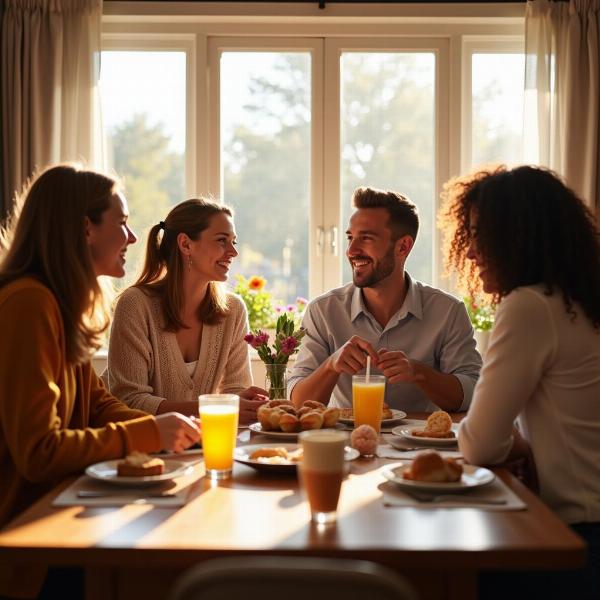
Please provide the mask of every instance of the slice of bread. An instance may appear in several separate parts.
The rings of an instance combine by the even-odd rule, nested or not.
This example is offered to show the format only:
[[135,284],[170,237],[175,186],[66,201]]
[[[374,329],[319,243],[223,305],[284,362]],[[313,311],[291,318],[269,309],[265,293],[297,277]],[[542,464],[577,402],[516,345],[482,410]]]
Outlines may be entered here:
[[117,463],[117,472],[118,476],[139,477],[159,475],[164,472],[165,463],[162,459],[150,456],[146,454],[134,451],[123,460]]

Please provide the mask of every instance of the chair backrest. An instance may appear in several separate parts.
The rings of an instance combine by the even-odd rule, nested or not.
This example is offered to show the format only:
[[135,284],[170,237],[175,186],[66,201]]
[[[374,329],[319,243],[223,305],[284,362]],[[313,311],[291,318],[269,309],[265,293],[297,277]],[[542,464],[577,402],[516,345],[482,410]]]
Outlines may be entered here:
[[168,600],[227,600],[244,598],[262,600],[334,600],[338,598],[345,600],[417,600],[417,595],[404,578],[388,569],[369,561],[342,559],[331,559],[315,557],[265,556],[235,556],[205,561],[186,572],[175,585]]

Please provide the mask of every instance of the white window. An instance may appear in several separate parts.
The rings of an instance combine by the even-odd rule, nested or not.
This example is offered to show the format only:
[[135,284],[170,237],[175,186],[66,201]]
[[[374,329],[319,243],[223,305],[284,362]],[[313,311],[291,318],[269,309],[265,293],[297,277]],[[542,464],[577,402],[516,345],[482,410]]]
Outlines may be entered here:
[[[101,77],[105,127],[111,150],[111,166],[124,177],[134,226],[141,239],[127,269],[133,273],[142,254],[147,227],[163,218],[172,205],[194,195],[211,194],[234,207],[240,254],[231,275],[263,275],[277,299],[290,304],[298,296],[311,297],[349,281],[350,275],[344,255],[352,191],[357,185],[393,189],[409,196],[418,205],[422,228],[407,267],[414,277],[442,287],[436,217],[440,189],[448,178],[486,161],[517,163],[522,160],[523,10],[494,7],[500,18],[469,18],[465,8],[442,7],[441,17],[404,17],[407,7],[345,7],[343,16],[324,23],[316,15],[292,21],[271,4],[271,15],[234,16],[235,8],[222,9],[222,15],[169,16],[166,3],[141,3],[139,15],[112,14],[105,19]],[[310,14],[315,8],[302,6],[298,11]]]

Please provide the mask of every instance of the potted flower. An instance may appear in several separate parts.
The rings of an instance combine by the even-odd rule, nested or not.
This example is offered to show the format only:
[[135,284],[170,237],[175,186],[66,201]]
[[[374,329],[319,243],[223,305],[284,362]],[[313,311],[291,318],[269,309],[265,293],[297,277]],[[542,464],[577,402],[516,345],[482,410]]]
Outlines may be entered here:
[[306,331],[302,328],[297,329],[294,317],[285,311],[277,320],[275,332],[274,343],[269,347],[270,337],[268,333],[259,329],[247,334],[244,339],[247,343],[257,350],[258,355],[265,365],[266,371],[266,382],[265,386],[269,392],[269,398],[287,398],[287,375],[286,370],[289,357],[298,352],[301,341]]
[[475,331],[475,338],[479,352],[484,355],[487,349],[490,331],[493,327],[495,315],[495,305],[473,297],[465,297],[464,302],[472,325]]
[[266,329],[272,326],[276,318],[272,294],[265,289],[266,283],[266,279],[256,275],[247,278],[241,275],[236,276],[237,281],[234,292],[240,296],[245,303],[248,315],[250,330]]

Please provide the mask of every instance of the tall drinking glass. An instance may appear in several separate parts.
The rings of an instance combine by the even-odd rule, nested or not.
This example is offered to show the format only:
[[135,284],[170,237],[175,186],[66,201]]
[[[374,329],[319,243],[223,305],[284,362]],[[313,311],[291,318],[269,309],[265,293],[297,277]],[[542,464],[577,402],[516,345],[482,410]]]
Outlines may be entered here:
[[348,436],[343,431],[327,430],[310,430],[300,434],[299,439],[303,449],[303,458],[299,465],[301,476],[301,480],[307,495],[311,511],[311,519],[317,523],[330,523],[335,522],[338,502],[345,470],[344,457]]
[[381,375],[370,375],[367,383],[366,375],[353,375],[352,382],[354,425],[357,427],[363,424],[367,424],[373,427],[378,434],[380,431],[385,391],[385,376]]
[[204,458],[207,475],[212,479],[225,479],[231,477],[233,465],[233,457],[236,441],[239,413],[239,396],[232,394],[201,394],[199,398],[199,411],[201,424]]

